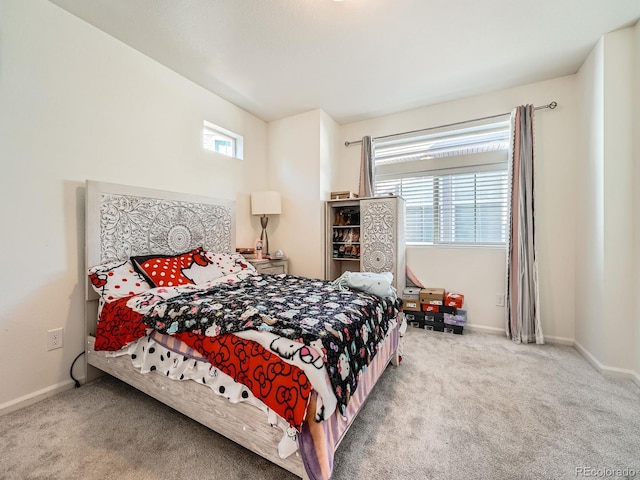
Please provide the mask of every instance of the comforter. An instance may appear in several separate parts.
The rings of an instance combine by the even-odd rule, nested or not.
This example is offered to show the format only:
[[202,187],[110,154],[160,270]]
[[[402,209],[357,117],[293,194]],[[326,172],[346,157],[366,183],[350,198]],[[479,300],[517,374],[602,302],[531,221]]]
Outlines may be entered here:
[[[127,313],[121,306],[119,315],[139,317],[130,321],[134,326],[131,340],[145,334],[147,326],[165,334],[180,336],[190,340],[196,348],[203,343],[198,337],[218,337],[232,332],[241,336],[258,332],[270,336],[269,348],[285,358],[295,355],[298,360],[328,376],[340,413],[344,415],[352,393],[356,389],[361,372],[369,366],[399,309],[401,301],[390,298],[383,299],[367,293],[338,289],[329,282],[288,275],[250,276],[237,282],[155,288],[132,297],[126,301]],[[325,419],[325,412],[319,411],[315,420]]]

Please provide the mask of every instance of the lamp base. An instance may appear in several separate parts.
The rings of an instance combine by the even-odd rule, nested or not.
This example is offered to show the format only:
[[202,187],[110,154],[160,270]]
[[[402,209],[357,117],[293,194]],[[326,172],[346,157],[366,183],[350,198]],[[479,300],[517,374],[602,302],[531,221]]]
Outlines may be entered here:
[[263,243],[263,257],[269,258],[270,254],[269,253],[269,244],[267,230],[268,221],[268,217],[263,214],[260,218],[262,229],[260,239]]

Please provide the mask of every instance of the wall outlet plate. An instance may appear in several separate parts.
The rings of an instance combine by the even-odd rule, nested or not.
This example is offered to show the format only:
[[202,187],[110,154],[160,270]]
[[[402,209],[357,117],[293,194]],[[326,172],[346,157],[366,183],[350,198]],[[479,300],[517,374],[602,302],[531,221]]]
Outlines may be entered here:
[[61,348],[63,347],[63,328],[56,329],[50,330],[47,332],[47,349],[48,351]]
[[496,306],[503,307],[505,306],[505,295],[503,294],[496,294]]

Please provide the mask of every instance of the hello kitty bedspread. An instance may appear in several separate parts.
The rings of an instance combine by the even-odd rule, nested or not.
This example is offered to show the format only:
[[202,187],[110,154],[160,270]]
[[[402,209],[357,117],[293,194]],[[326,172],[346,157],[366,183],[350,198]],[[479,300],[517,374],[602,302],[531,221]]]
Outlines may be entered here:
[[[192,358],[208,364],[213,369],[219,370],[243,385],[273,411],[299,432],[305,419],[313,381],[318,395],[315,408],[324,410],[324,405],[335,408],[336,402],[325,372],[311,367],[295,358],[282,359],[278,354],[283,345],[263,334],[257,342],[245,337],[242,332],[237,335],[227,334],[211,337],[187,331],[168,336],[148,328],[142,321],[142,315],[126,305],[131,300],[136,301],[136,297],[126,297],[104,305],[96,330],[94,350],[111,352],[115,355],[130,354],[134,367],[140,357],[139,352],[131,351],[142,337],[155,339],[174,352],[173,359]],[[170,371],[172,379],[178,374],[174,366]],[[142,347],[144,355],[155,354],[154,351],[144,351],[146,343]],[[150,371],[157,370],[161,365],[151,364]],[[296,350],[301,351],[305,345],[300,345]],[[293,344],[297,342],[278,338]],[[277,343],[278,350],[273,349]],[[163,286],[159,291],[165,291]],[[180,380],[186,379],[178,376]]]
[[171,335],[186,331],[213,337],[223,334],[251,331],[265,332],[304,344],[320,354],[321,362],[316,362],[316,368],[325,368],[337,401],[338,410],[344,415],[352,393],[356,389],[360,374],[369,364],[376,354],[379,346],[392,326],[400,307],[399,301],[390,298],[384,299],[366,293],[336,289],[330,282],[289,275],[249,277],[237,283],[223,283],[204,288],[191,288],[177,295],[168,288],[165,296],[157,289],[134,296],[128,303],[129,307],[142,314],[144,324],[162,333]]

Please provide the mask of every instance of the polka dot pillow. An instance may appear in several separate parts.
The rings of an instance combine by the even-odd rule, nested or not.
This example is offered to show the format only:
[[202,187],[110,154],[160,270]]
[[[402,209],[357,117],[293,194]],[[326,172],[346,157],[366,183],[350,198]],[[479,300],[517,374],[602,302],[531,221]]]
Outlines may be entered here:
[[241,272],[243,270],[247,270],[255,272],[255,268],[239,253],[229,254],[206,252],[205,255],[207,259],[211,262],[212,267],[214,266],[220,271],[219,276],[227,275]]
[[155,287],[168,287],[196,283],[184,273],[189,271],[195,266],[205,266],[209,264],[209,260],[205,257],[202,248],[199,248],[176,256],[162,255],[137,256],[131,258],[136,269],[146,278],[149,283]]
[[94,289],[106,302],[111,302],[121,298],[128,297],[149,290],[151,286],[139,273],[135,271],[133,264],[128,260],[99,265],[90,268],[88,271],[89,278]]

